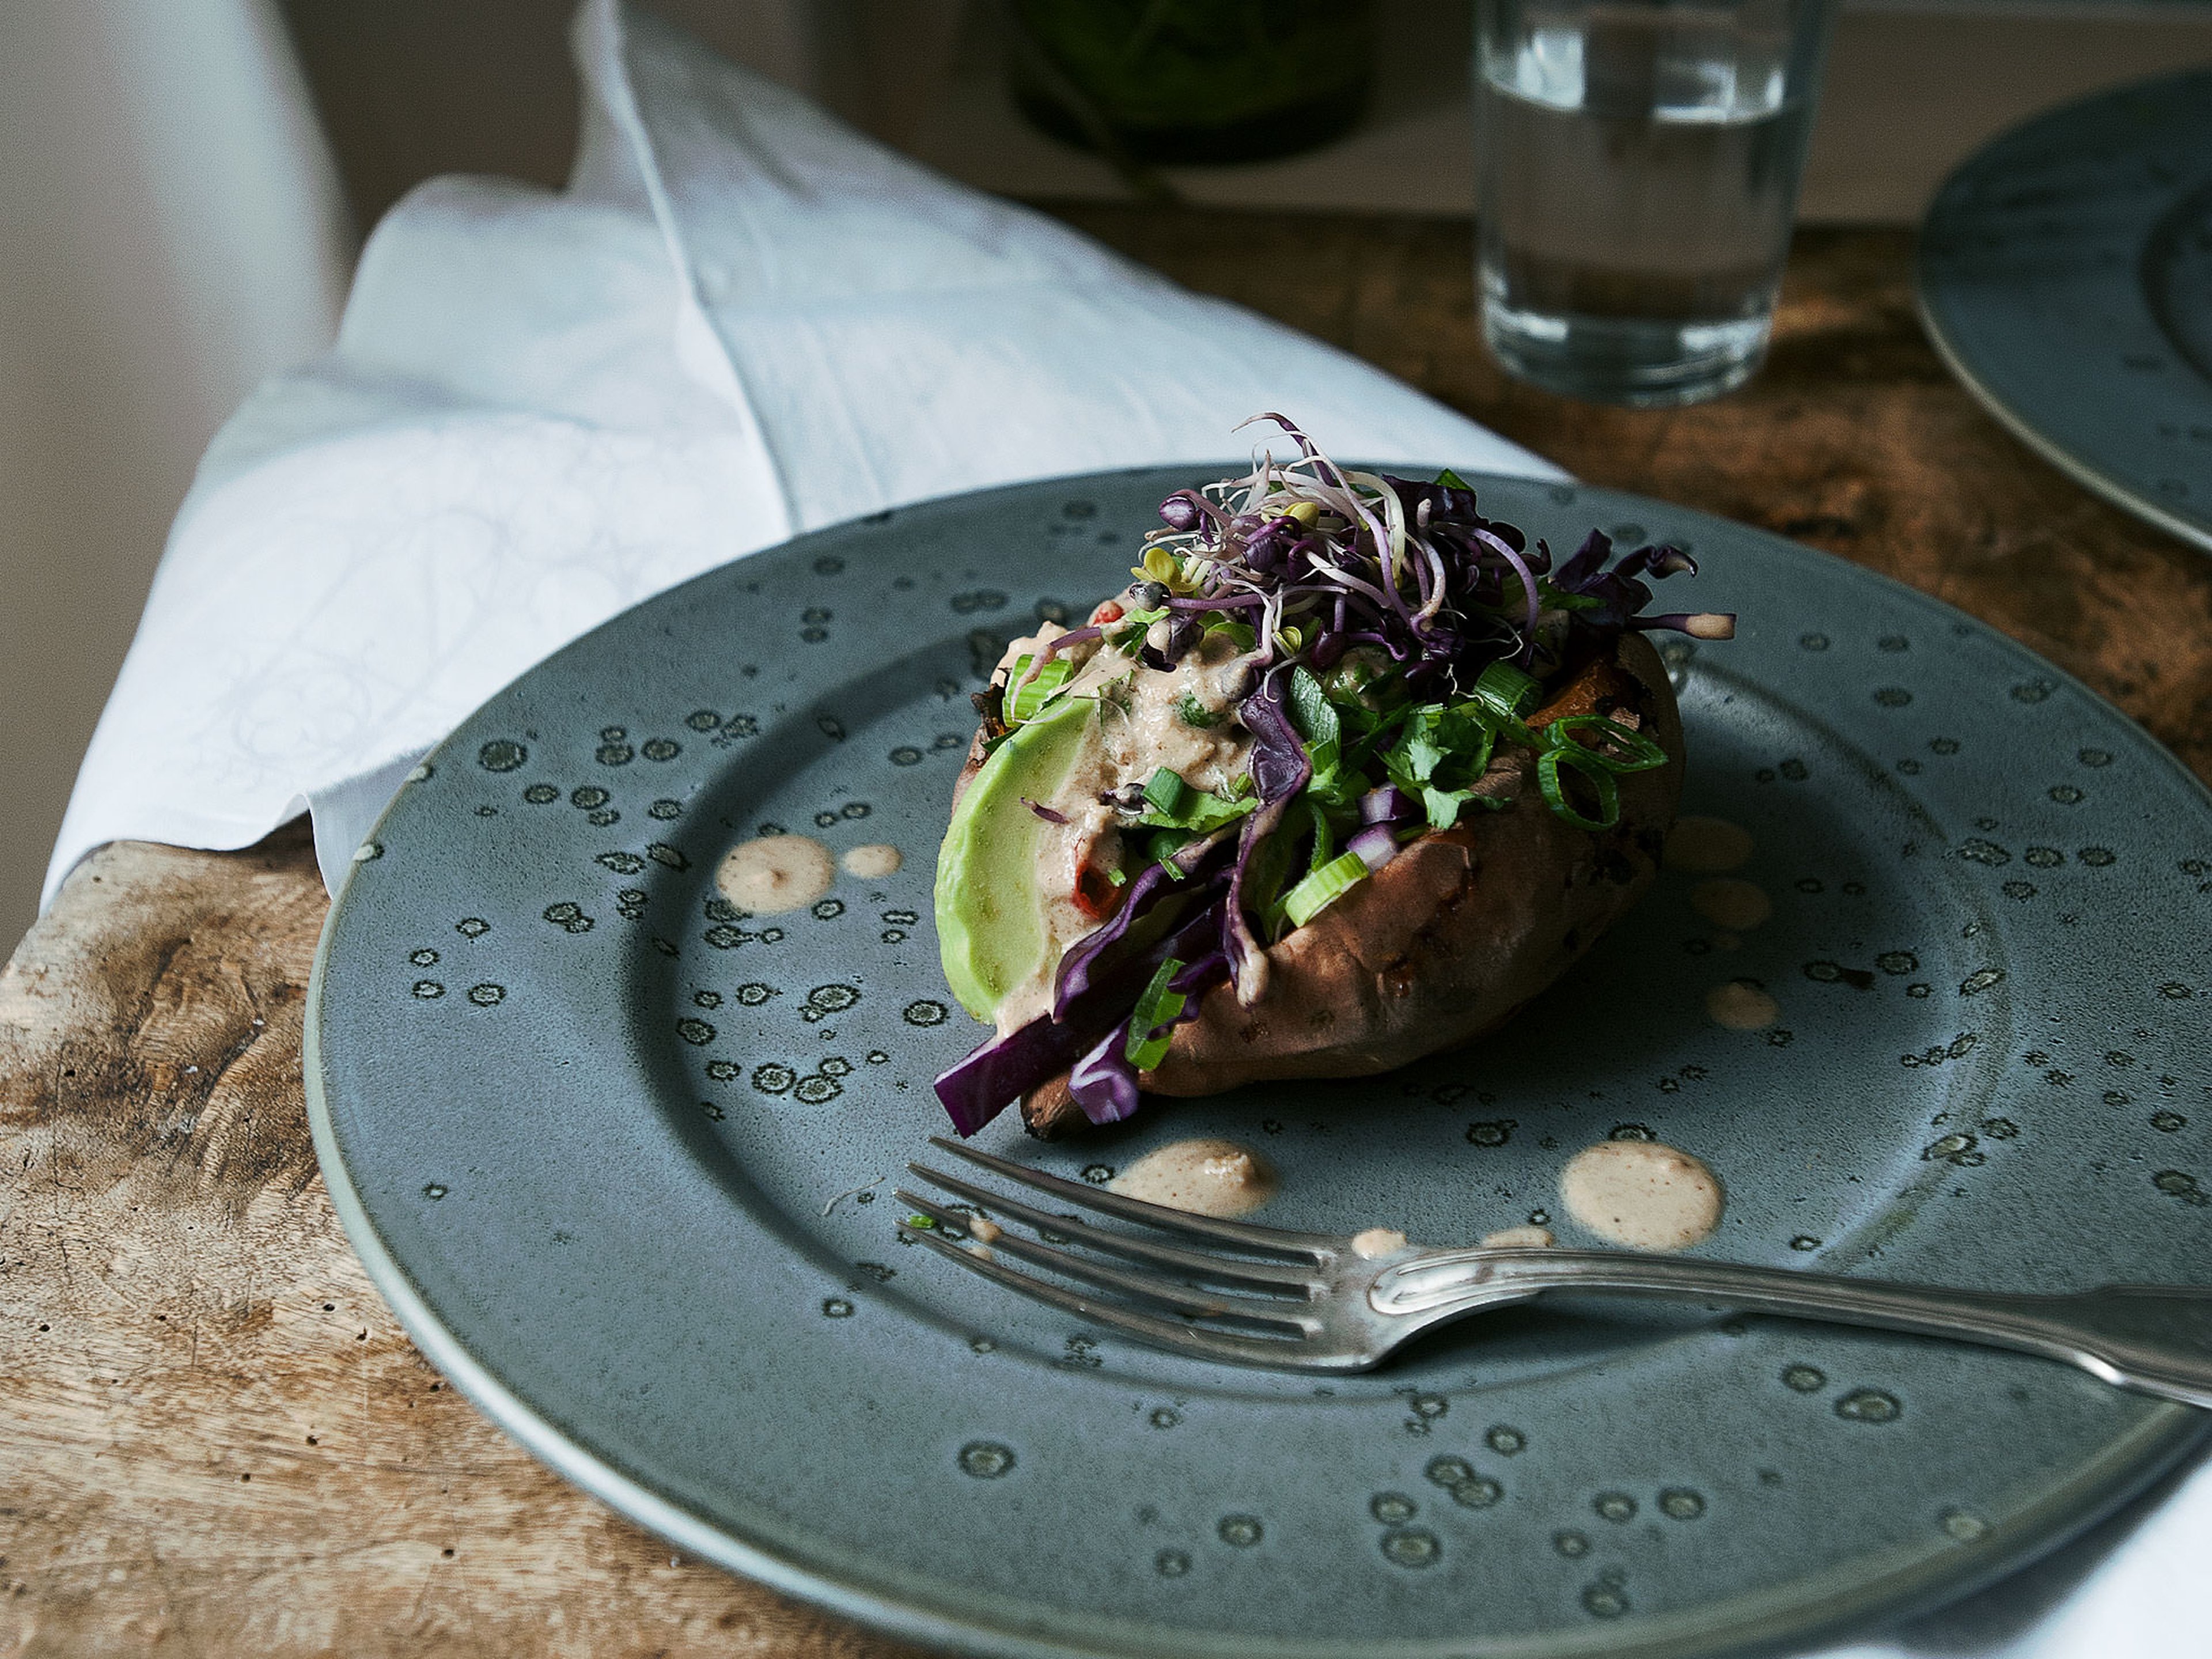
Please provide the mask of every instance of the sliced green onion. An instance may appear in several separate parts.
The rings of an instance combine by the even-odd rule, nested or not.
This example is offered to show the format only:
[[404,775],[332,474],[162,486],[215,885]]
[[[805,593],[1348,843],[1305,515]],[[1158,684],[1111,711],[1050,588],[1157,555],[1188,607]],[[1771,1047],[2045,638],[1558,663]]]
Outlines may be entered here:
[[929,1230],[934,1227],[935,1224],[932,1218],[927,1216],[916,1213],[906,1217],[903,1224],[911,1229],[922,1230]]
[[1119,868],[1109,868],[1106,872],[1109,884],[1117,889],[1126,885],[1128,880],[1127,875]]
[[1163,962],[1139,1000],[1129,1018],[1124,1052],[1128,1061],[1139,1072],[1153,1069],[1166,1055],[1173,1042],[1171,1032],[1160,1033],[1160,1028],[1170,1025],[1182,1011],[1188,1000],[1185,994],[1170,989],[1170,982],[1185,964],[1171,957]]
[[1171,879],[1180,881],[1186,878],[1185,874],[1173,860],[1173,856],[1196,838],[1187,830],[1178,827],[1157,829],[1147,843],[1147,853],[1152,860],[1165,867]]
[[1147,802],[1161,815],[1170,819],[1178,819],[1186,816],[1193,791],[1182,778],[1170,769],[1163,767],[1157,769],[1144,787],[1143,794]]
[[1472,696],[1508,719],[1517,720],[1534,706],[1541,693],[1537,680],[1508,662],[1495,661],[1485,667],[1473,689]]
[[[1611,829],[1620,820],[1619,788],[1613,773],[1591,752],[1576,744],[1547,750],[1538,759],[1537,774],[1540,788],[1548,805],[1564,821],[1589,831]],[[1601,817],[1595,820],[1584,816],[1569,801],[1560,774],[1563,766],[1579,771],[1589,780],[1598,798]]]
[[1356,853],[1345,853],[1309,875],[1292,888],[1284,901],[1284,911],[1294,927],[1302,927],[1370,874],[1365,863]]
[[[1565,717],[1550,722],[1543,730],[1544,741],[1552,748],[1564,748],[1571,744],[1608,770],[1616,773],[1634,773],[1664,767],[1670,758],[1656,742],[1604,716],[1588,714]],[[1574,733],[1584,731],[1596,732],[1620,753],[1576,742]]]
[[1073,664],[1059,657],[1046,662],[1032,678],[1024,679],[1033,659],[1026,654],[1017,660],[1011,683],[1017,688],[1006,705],[1006,716],[1009,724],[1018,725],[1034,718],[1048,701],[1066,685],[1073,673]]

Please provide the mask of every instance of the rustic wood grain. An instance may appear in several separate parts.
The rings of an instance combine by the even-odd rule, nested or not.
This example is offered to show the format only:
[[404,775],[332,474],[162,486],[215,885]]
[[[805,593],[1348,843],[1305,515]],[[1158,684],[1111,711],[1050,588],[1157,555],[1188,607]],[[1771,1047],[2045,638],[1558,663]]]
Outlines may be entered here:
[[[300,1087],[300,1025],[307,974],[325,904],[305,835],[295,828],[235,855],[122,844],[82,866],[0,976],[0,1650],[23,1655],[671,1656],[740,1653],[888,1658],[890,1644],[688,1559],[546,1474],[444,1385],[408,1345],[346,1246],[313,1166]],[[2051,657],[2119,702],[2204,775],[2212,772],[2212,562],[2095,501],[2018,447],[1942,374],[1911,317],[1905,237],[1827,233],[1801,239],[1768,371],[1743,394],[1668,415],[1591,410],[1514,386],[1483,358],[1472,330],[1468,227],[1444,222],[1241,216],[1084,206],[1065,217],[1194,287],[1230,295],[1364,356],[1588,477],[1709,508],[1825,546],[1959,604]]]

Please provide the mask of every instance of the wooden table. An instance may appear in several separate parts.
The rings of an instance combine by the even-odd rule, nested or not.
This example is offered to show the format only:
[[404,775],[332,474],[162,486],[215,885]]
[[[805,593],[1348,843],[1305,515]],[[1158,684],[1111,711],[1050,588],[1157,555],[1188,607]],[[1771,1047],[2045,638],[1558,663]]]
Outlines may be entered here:
[[[0,976],[0,1650],[23,1655],[564,1655],[890,1654],[891,1645],[685,1558],[547,1474],[440,1382],[380,1304],[339,1231],[310,1150],[300,1083],[301,1013],[313,948],[327,903],[298,826],[234,855],[119,844],[83,865]],[[1237,299],[1364,356],[1595,482],[1645,491],[1795,536],[1897,577],[1975,613],[2081,677],[2212,777],[2212,562],[2087,495],[2008,438],[1941,369],[1914,320],[1903,233],[1807,234],[1793,257],[1771,365],[1749,389],[1712,405],[1668,414],[1594,410],[1507,383],[1475,341],[1465,222],[1254,216],[1085,206],[1066,217],[1189,285]]]

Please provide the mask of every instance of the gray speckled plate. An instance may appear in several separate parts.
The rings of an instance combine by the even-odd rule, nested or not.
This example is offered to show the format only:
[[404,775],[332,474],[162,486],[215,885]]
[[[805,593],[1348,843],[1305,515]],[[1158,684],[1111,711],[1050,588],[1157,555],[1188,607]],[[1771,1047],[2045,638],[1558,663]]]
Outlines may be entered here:
[[1975,154],[1942,187],[1921,232],[1918,277],[1922,312],[1936,343],[1960,379],[2019,437],[2087,487],[2184,538],[2212,550],[2212,70],[2201,70],[2101,94],[2027,122]]
[[[311,997],[307,1085],[326,1180],[356,1244],[415,1340],[481,1407],[559,1470],[694,1552],[891,1632],[986,1653],[1519,1655],[1698,1653],[1790,1638],[1949,1596],[2051,1545],[2146,1480],[2196,1441],[2198,1420],[2031,1359],[1815,1326],[1584,1304],[1516,1311],[1457,1328],[1381,1374],[1345,1382],[1216,1369],[1130,1346],[900,1245],[886,1182],[942,1123],[928,1081],[980,1034],[946,995],[929,921],[932,867],[981,670],[1035,613],[1112,591],[1176,471],[1047,483],[876,516],[709,573],[568,647],[471,716],[388,809],[331,917]],[[1745,616],[1733,645],[1675,648],[1693,755],[1686,808],[1747,825],[1772,918],[1723,949],[1675,873],[1535,1012],[1486,1045],[1372,1081],[1266,1088],[1149,1110],[1121,1132],[1047,1149],[1002,1119],[982,1142],[1094,1180],[1168,1139],[1222,1133],[1260,1146],[1285,1177],[1262,1220],[1345,1231],[1380,1221],[1447,1242],[1550,1212],[1561,1164],[1601,1137],[1653,1134],[1706,1158],[1729,1193],[1711,1255],[2026,1290],[2207,1275],[2212,1191],[2212,800],[2151,739],[2041,661],[1958,613],[1844,563],[1723,521],[1614,493],[1490,479],[1484,505],[1562,544],[1591,524],[1686,542],[1707,562],[1695,599]],[[729,912],[710,880],[723,848],[765,825],[905,850],[906,867],[781,918]],[[1771,1030],[1724,1030],[1705,1017],[1709,990],[1739,977],[1763,983],[1783,1011]]]

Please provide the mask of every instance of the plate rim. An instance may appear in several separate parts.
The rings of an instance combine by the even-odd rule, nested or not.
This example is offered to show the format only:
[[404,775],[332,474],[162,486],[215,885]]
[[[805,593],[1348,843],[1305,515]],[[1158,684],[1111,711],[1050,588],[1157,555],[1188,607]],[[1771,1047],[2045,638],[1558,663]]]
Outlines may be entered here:
[[[1937,304],[1928,248],[1928,232],[1948,191],[1999,147],[2039,125],[2060,124],[2098,105],[2124,97],[2138,96],[2189,79],[2212,79],[2212,65],[2150,77],[2089,94],[2014,124],[1990,138],[1952,169],[1937,188],[1915,232],[1913,300],[1916,313],[1944,367],[2010,434],[2072,481],[2132,515],[2203,551],[2212,552],[2212,514],[2202,517],[2179,514],[2126,480],[2102,470],[2092,460],[2044,433],[1970,366],[1957,339],[1945,328]],[[2136,307],[2148,315],[2134,283],[2126,290]]]
[[[303,1012],[302,1068],[306,1111],[323,1181],[343,1229],[372,1282],[420,1352],[477,1407],[546,1468],[678,1548],[774,1590],[902,1640],[999,1659],[1117,1659],[1137,1651],[1216,1659],[1265,1652],[1284,1659],[1365,1659],[1371,1643],[1252,1642],[1149,1623],[1123,1623],[1044,1606],[1017,1620],[904,1596],[779,1548],[752,1530],[678,1503],[585,1444],[495,1375],[436,1314],[386,1243],[348,1173],[323,1081],[321,1027],[328,957],[359,866],[350,865],[319,933]],[[1932,1553],[1876,1577],[1832,1583],[1835,1573],[1761,1588],[1721,1605],[1741,1612],[1718,1625],[1703,1606],[1662,1614],[1631,1626],[1470,1643],[1440,1638],[1398,1644],[1401,1659],[1516,1659],[1516,1656],[1607,1656],[1609,1659],[1696,1659],[1701,1656],[1785,1651],[1822,1638],[1907,1620],[1987,1588],[2078,1537],[2167,1473],[2212,1436],[2212,1415],[2160,1403],[2057,1487],[2046,1488],[2014,1517],[1956,1553]],[[1714,520],[1738,533],[1832,562],[1939,618],[1968,621],[2140,737],[2211,810],[2212,789],[2114,702],[1993,625],[1876,569],[1707,510],[1602,485],[1493,472],[1463,472],[1473,483],[1552,488]],[[902,505],[899,511],[948,506],[1047,484],[1072,486],[1202,463],[1169,462],[1024,480]],[[580,641],[682,588],[751,561],[745,554],[647,597],[576,637]],[[570,641],[532,665],[455,724],[456,732],[577,641]],[[862,520],[855,518],[806,532],[761,553],[791,553]],[[404,797],[395,794],[368,836],[373,842]]]

